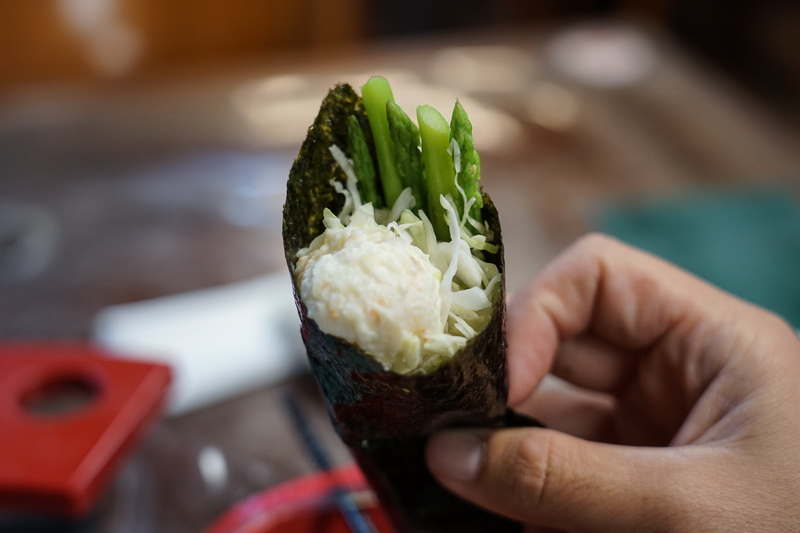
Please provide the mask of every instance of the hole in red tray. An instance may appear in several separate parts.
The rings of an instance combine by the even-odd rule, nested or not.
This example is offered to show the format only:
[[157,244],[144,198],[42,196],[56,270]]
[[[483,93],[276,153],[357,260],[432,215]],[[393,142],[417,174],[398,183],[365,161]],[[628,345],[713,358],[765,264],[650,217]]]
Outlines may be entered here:
[[25,394],[22,398],[22,405],[26,412],[38,416],[64,416],[72,414],[83,409],[93,402],[99,393],[99,388],[95,382],[84,376],[69,375],[51,378]]

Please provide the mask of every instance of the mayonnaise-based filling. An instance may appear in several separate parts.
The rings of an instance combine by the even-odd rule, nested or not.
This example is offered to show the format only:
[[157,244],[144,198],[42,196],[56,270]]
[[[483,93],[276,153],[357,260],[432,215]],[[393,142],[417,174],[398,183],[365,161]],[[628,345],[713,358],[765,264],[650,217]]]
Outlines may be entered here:
[[424,344],[443,334],[444,325],[441,320],[440,272],[420,249],[408,243],[399,235],[374,221],[371,205],[367,204],[357,211],[347,226],[328,228],[314,247],[298,259],[296,275],[299,282],[301,297],[306,304],[309,317],[315,320],[322,330],[356,344],[386,367],[398,370],[411,369],[420,363],[419,358]]

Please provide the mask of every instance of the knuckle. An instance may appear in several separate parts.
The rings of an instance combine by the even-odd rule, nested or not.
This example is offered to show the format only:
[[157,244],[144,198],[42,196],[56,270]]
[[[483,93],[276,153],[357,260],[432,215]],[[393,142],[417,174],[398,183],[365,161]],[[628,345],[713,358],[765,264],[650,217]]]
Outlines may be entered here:
[[546,432],[534,438],[523,437],[516,440],[514,448],[507,455],[514,464],[506,470],[506,483],[510,492],[509,496],[519,505],[523,505],[533,512],[545,505],[549,506],[556,500],[552,496],[553,487],[558,486],[557,478],[559,474],[554,468],[556,451],[552,439]]
[[580,237],[566,250],[566,255],[573,258],[588,259],[602,263],[609,258],[630,249],[628,246],[615,238],[605,234],[597,232],[591,232]]
[[575,249],[586,250],[591,252],[595,252],[619,245],[619,241],[603,233],[597,232],[590,232],[580,237],[575,243]]

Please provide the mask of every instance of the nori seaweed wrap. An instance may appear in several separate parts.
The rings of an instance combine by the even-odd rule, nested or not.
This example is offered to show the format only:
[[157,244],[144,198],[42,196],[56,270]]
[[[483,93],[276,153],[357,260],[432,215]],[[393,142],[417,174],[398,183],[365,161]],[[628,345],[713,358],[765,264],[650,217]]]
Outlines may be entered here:
[[[479,219],[494,244],[480,251],[481,261],[500,273],[484,323],[451,357],[439,359],[424,371],[396,372],[354,343],[323,331],[318,322],[309,316],[309,302],[303,301],[296,274],[292,276],[296,303],[301,319],[302,335],[313,371],[325,397],[334,426],[355,457],[399,532],[422,532],[517,531],[521,526],[471,505],[443,489],[430,474],[423,459],[426,437],[439,428],[462,426],[498,427],[536,423],[506,409],[507,391],[504,269],[501,230],[497,211],[488,196],[475,186],[480,202],[466,200],[470,190],[465,186],[458,206]],[[283,236],[287,263],[293,274],[297,271],[298,255],[326,230],[325,213],[337,213],[346,207],[347,171],[354,169],[358,175],[381,174],[380,151],[362,98],[346,83],[330,90],[290,172],[283,215]],[[387,200],[387,185],[376,178],[360,190],[362,196],[390,208],[393,201]],[[335,155],[332,145],[348,156],[352,168]],[[418,205],[427,201],[417,196]]]

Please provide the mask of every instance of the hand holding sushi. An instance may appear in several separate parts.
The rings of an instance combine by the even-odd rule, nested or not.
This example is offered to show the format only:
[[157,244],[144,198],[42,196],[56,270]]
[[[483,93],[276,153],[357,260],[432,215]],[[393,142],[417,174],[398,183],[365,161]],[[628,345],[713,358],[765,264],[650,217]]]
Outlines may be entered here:
[[[476,504],[526,523],[568,531],[800,531],[800,512],[795,501],[800,490],[800,342],[795,332],[776,316],[726,294],[668,264],[602,236],[585,237],[555,261],[511,302],[508,321],[510,406],[538,417],[552,429],[449,430],[436,434],[428,443],[427,459],[432,472],[448,489]],[[569,386],[539,386],[548,369]]]

